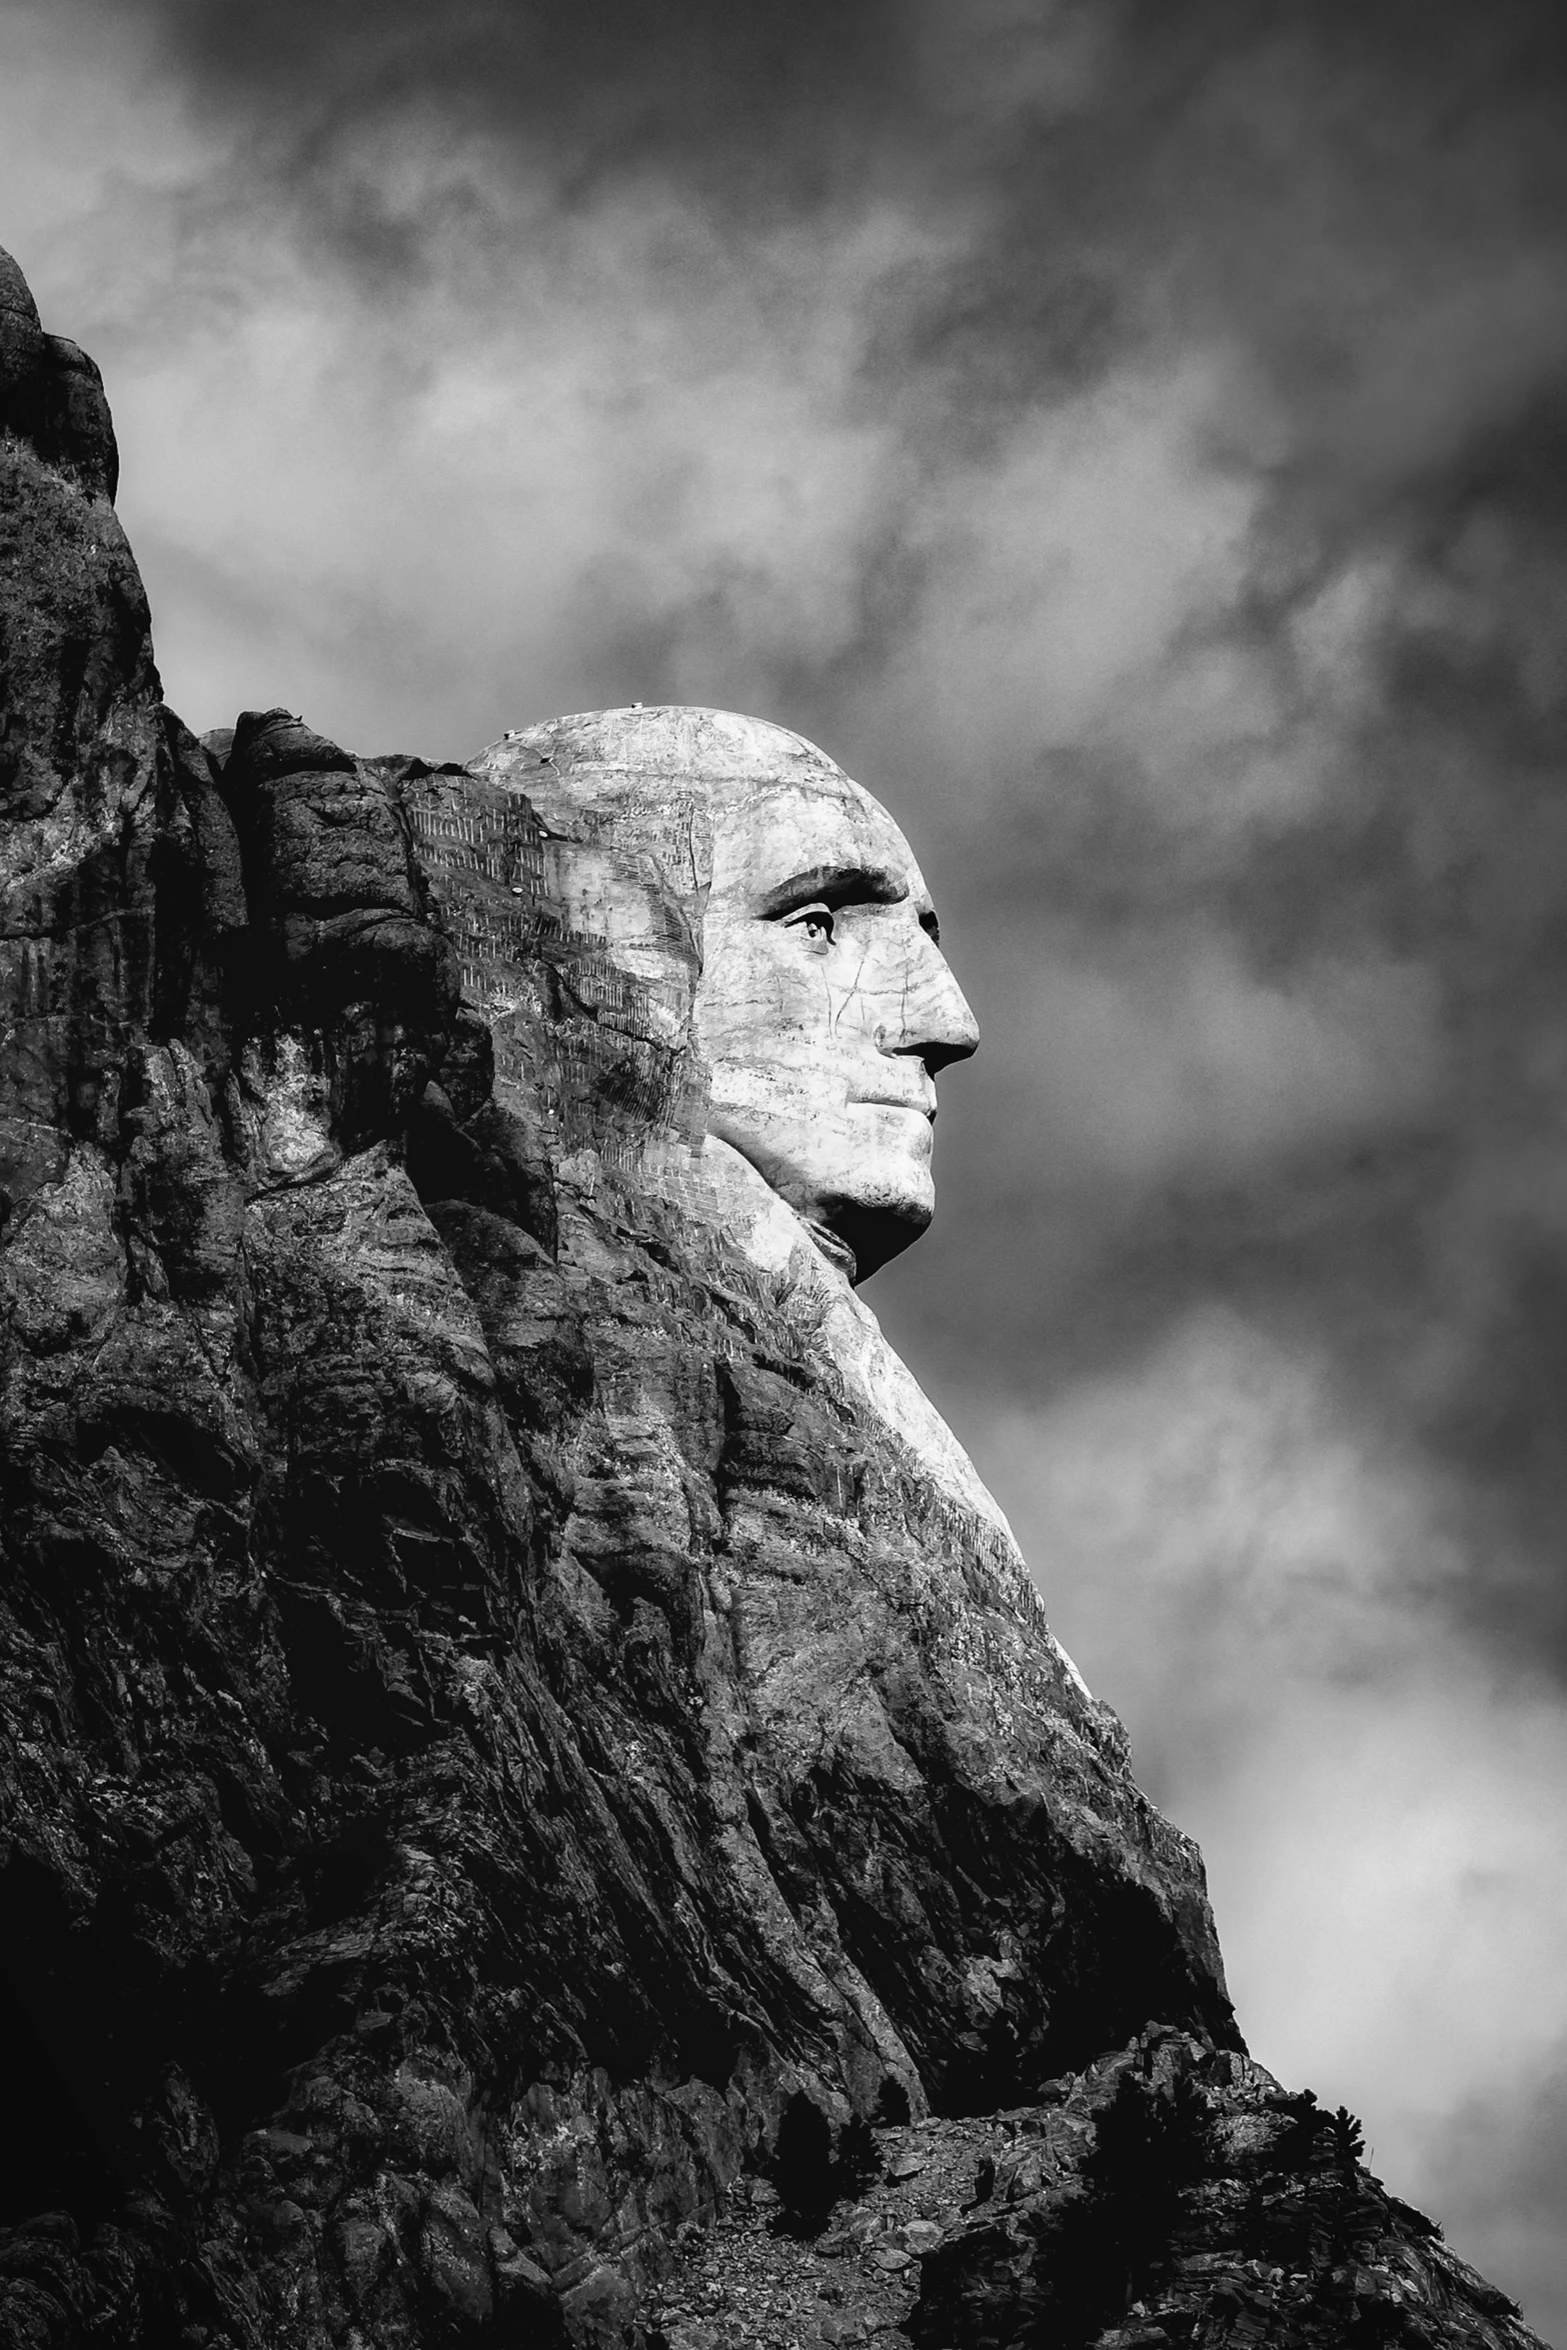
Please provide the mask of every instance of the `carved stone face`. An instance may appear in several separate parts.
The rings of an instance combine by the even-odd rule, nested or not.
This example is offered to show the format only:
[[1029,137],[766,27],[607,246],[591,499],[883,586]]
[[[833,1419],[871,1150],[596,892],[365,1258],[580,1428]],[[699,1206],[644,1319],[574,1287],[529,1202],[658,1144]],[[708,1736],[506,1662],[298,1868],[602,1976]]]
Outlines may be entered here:
[[703,924],[703,969],[695,1006],[695,1037],[710,1072],[709,1130],[746,1157],[836,1255],[847,1250],[861,1279],[909,1244],[930,1222],[934,1204],[931,1163],[936,1071],[975,1050],[978,1027],[941,953],[930,896],[906,841],[885,811],[850,779],[836,774],[754,785],[726,805],[715,828],[711,890]]
[[[907,843],[886,812],[814,745],[778,725],[718,709],[641,705],[564,717],[512,732],[473,763],[465,786],[434,778],[413,808],[426,864],[464,951],[465,988],[488,1009],[500,1087],[513,1063],[532,1071],[541,1035],[555,1046],[547,1083],[559,1132],[626,1162],[657,1133],[715,1137],[753,1166],[855,1278],[872,1272],[916,1238],[933,1215],[931,1159],[936,1071],[976,1049],[976,1023],[939,950],[932,901]],[[533,957],[541,934],[550,978],[541,990]]]

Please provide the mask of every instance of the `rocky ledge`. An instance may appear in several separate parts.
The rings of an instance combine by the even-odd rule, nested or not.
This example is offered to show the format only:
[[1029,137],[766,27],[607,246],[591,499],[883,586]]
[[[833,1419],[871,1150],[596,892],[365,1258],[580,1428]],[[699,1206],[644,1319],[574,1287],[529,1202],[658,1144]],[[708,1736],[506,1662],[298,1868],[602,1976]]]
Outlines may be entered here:
[[1511,2350],[1530,2340],[1513,2305],[1450,2251],[1437,2227],[1364,2171],[1354,2117],[1320,2111],[1309,2094],[1290,2096],[1249,2059],[1153,2026],[1084,2072],[1050,2084],[1045,2101],[994,2115],[870,2129],[844,2155],[838,2176],[805,2146],[784,2142],[771,2177],[740,2182],[720,2222],[689,2251],[651,2305],[654,2335],[672,2350],[804,2350],[874,2342],[883,2350],[1060,2343],[1106,2350],[1155,2350],[1155,2345],[1265,2344],[1288,2350],[1396,2343]]
[[10,2350],[352,2350],[513,2342],[794,2341],[889,2329],[920,2345],[1177,2341],[1528,2343],[1505,2306],[1360,2168],[1355,2136],[1249,2066],[1228,2008],[1197,1853],[1136,1790],[1117,1725],[1070,1674],[1007,1560],[821,1351],[799,1298],[601,1157],[561,1148],[538,1072],[572,1054],[605,1100],[625,1102],[624,993],[547,925],[521,931],[502,1060],[431,846],[431,805],[473,780],[411,759],[360,759],[275,710],[200,744],[162,704],[139,579],[113,511],[113,433],[91,363],[43,328],[10,263],[0,277],[0,1878],[11,2118],[0,2162],[0,2342]]

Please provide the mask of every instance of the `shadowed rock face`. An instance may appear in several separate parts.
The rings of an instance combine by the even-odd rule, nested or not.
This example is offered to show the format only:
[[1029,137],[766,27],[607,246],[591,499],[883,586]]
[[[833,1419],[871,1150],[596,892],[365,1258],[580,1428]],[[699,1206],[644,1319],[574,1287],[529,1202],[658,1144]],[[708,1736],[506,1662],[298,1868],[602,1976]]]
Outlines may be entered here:
[[[3,754],[0,758],[0,1676],[0,1976],[15,2110],[0,2183],[0,2344],[413,2345],[628,2340],[644,2288],[732,2186],[812,2135],[837,2162],[857,2116],[974,2113],[1044,2095],[1156,2019],[1207,2052],[1237,2049],[1196,1853],[1136,1791],[1119,1731],[1054,1645],[996,1508],[847,1285],[842,1249],[918,1222],[907,1127],[874,1125],[883,1173],[858,1202],[758,1070],[756,1004],[789,1004],[815,905],[842,936],[891,916],[925,940],[912,859],[899,897],[761,905],[754,794],[669,749],[714,714],[613,714],[516,736],[467,770],[353,757],[285,712],[250,713],[207,749],[162,708],[136,572],[110,507],[112,438],[90,366],[46,338],[16,273],[0,275]],[[922,1034],[860,1034],[905,1084],[972,1041],[932,962]],[[808,789],[895,856],[855,789],[816,753]],[[945,2308],[984,2296],[956,2253],[941,2274]],[[1004,2289],[1049,2304],[1035,2249]],[[635,837],[683,796],[702,826]]]

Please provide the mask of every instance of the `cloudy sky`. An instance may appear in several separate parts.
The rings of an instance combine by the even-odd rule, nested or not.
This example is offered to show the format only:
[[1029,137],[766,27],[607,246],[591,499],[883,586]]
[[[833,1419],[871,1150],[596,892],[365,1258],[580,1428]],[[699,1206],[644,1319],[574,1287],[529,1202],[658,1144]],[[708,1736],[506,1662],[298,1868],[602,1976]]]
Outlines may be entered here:
[[120,506],[149,582],[168,697],[198,729],[279,701],[358,748],[468,757],[509,724],[631,699],[705,701],[778,718],[821,740],[894,809],[920,849],[986,1044],[943,1082],[938,1228],[870,1295],[1009,1507],[1066,1643],[1129,1722],[1145,1782],[1205,1846],[1241,2020],[1265,2063],[1362,2113],[1378,2170],[1567,2339],[1567,1579],[1567,796],[1567,23],[1546,0],[638,0],[4,0],[0,10],[0,223],[53,325],[91,348],[107,375],[125,462]]

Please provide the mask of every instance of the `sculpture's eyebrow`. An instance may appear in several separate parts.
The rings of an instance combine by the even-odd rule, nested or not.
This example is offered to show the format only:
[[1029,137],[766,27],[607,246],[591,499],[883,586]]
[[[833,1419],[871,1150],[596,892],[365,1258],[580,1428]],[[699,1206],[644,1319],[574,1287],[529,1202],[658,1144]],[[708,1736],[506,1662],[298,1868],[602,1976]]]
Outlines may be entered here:
[[761,893],[755,909],[763,919],[777,919],[812,903],[833,907],[851,902],[898,903],[909,897],[908,880],[890,866],[858,864],[814,865]]

